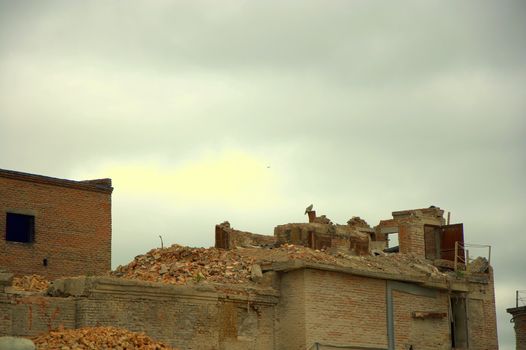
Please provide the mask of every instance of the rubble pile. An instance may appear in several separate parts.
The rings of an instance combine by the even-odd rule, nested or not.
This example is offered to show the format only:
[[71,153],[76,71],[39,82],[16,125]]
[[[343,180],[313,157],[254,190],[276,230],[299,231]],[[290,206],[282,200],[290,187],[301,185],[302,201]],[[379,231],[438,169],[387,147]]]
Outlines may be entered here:
[[344,266],[348,266],[368,271],[383,272],[394,274],[402,274],[408,276],[419,276],[431,278],[445,278],[446,274],[443,273],[437,268],[425,260],[412,254],[402,254],[394,253],[392,254],[386,254],[383,256],[370,256],[348,257]]
[[243,283],[249,281],[251,268],[254,262],[254,258],[249,256],[241,256],[237,250],[225,250],[213,248],[194,248],[186,247],[175,244],[167,248],[150,250],[147,254],[137,256],[132,262],[124,266],[120,266],[111,273],[113,276],[174,284],[184,284],[203,281],[227,283]]
[[39,292],[47,290],[49,286],[49,281],[45,278],[39,275],[27,275],[29,276],[15,277],[14,276],[12,286],[13,284],[14,289],[21,291],[35,292]]
[[194,248],[186,247],[175,244],[170,247],[161,249],[154,249],[143,255],[139,255],[131,262],[124,266],[120,266],[110,275],[117,277],[181,285],[206,281],[210,282],[230,284],[240,284],[255,281],[251,276],[251,271],[255,265],[266,266],[275,262],[285,262],[295,260],[358,269],[364,271],[380,272],[392,274],[403,274],[409,276],[418,276],[430,278],[442,278],[446,276],[436,268],[424,260],[410,254],[384,254],[380,256],[353,256],[341,253],[331,254],[327,251],[321,250],[315,250],[307,247],[285,243],[279,247],[270,248],[240,247],[230,250],[214,248]]
[[145,349],[148,350],[176,350],[162,343],[156,342],[143,333],[136,333],[123,329],[112,327],[87,327],[78,329],[64,329],[52,331],[48,333],[42,334],[32,339],[38,350],[88,350],[110,349],[125,350]]

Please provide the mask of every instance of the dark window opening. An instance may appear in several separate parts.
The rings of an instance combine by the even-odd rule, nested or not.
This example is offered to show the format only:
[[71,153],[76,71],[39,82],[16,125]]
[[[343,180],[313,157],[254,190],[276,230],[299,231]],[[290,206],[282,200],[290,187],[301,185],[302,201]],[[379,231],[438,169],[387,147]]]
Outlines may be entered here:
[[11,213],[7,213],[6,218],[6,240],[15,242],[30,243],[34,241],[34,216],[30,215],[19,214]]

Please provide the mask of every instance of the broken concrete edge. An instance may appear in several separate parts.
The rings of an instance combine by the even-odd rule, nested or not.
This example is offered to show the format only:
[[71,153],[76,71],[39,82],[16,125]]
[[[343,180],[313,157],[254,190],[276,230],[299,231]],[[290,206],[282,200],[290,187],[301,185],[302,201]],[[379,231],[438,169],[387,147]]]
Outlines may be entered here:
[[506,311],[514,316],[522,314],[526,314],[526,306],[519,306],[521,307],[507,308]]
[[287,272],[302,269],[313,269],[325,271],[338,272],[358,276],[386,280],[415,283],[424,287],[428,287],[434,289],[449,290],[461,292],[468,292],[469,288],[466,281],[455,281],[448,278],[440,279],[397,274],[382,272],[367,271],[350,267],[345,267],[319,263],[308,262],[297,260],[282,262],[276,262],[261,266],[264,272],[268,271]]
[[170,299],[176,297],[183,297],[189,299],[209,300],[224,299],[245,301],[267,301],[271,299],[271,303],[277,303],[279,296],[279,292],[270,287],[263,287],[239,285],[213,283],[189,285],[175,285],[158,282],[151,282],[112,277],[100,276],[82,276],[80,277],[59,279],[54,281],[48,291],[49,295],[57,297],[95,297],[109,294],[123,298],[162,299]]

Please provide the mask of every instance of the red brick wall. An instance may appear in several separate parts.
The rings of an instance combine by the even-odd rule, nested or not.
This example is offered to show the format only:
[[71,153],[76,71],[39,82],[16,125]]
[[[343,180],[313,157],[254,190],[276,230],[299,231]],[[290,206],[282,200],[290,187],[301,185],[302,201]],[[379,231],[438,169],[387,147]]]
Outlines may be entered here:
[[[0,266],[18,275],[37,273],[50,278],[86,274],[101,274],[111,269],[111,194],[100,192],[0,177]],[[29,243],[9,242],[5,240],[6,220],[6,212],[16,212],[35,216],[35,242]],[[43,266],[43,258],[48,258],[48,267]]]

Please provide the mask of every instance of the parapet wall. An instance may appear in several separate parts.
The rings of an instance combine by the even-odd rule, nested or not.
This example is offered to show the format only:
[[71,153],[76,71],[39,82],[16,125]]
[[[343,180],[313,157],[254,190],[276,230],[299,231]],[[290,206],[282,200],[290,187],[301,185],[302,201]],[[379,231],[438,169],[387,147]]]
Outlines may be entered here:
[[236,230],[230,227],[230,223],[224,221],[224,223],[216,225],[215,230],[215,248],[232,249],[237,247],[266,246],[273,246],[276,242],[276,237]]
[[132,331],[143,331],[153,338],[182,349],[253,349],[261,350],[274,348],[274,310],[278,300],[278,294],[274,289],[252,290],[226,286],[220,291],[208,285],[178,286],[103,277],[82,277],[80,278],[57,280],[49,292],[54,296],[13,294],[7,287],[5,292],[0,292],[0,335],[32,336],[62,326],[66,328],[78,328],[88,326],[112,326],[125,328]]

